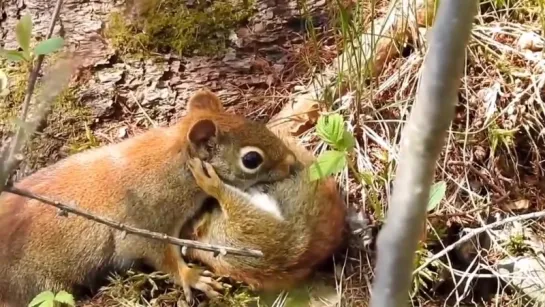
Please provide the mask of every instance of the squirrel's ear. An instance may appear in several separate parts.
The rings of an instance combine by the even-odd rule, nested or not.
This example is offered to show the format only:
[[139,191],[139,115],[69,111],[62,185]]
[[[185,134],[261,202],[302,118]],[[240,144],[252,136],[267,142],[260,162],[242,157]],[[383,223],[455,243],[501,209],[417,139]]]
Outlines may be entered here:
[[189,130],[188,139],[191,143],[196,145],[200,145],[209,141],[213,137],[217,136],[217,128],[215,124],[212,120],[207,119],[203,119],[195,123]]
[[190,112],[194,110],[204,110],[216,113],[222,112],[223,108],[222,103],[218,96],[206,89],[197,91],[189,100],[188,105],[188,111]]

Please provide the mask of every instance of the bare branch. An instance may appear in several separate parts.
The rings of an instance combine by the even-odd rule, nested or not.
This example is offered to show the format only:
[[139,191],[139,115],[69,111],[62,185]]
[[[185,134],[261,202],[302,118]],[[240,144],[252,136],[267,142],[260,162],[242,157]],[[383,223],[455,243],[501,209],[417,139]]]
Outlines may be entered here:
[[465,50],[470,35],[473,19],[476,13],[477,1],[473,0],[440,0],[436,22],[432,29],[428,53],[423,65],[422,74],[415,104],[401,142],[400,159],[396,174],[392,198],[385,226],[379,234],[377,244],[377,273],[373,288],[371,307],[390,307],[407,305],[408,293],[410,286],[415,253],[422,228],[425,221],[427,200],[435,169],[435,165],[445,141],[446,132],[454,116],[454,109],[463,69]]
[[545,218],[545,212],[534,212],[532,213],[510,217],[472,230],[468,233],[455,242],[450,245],[446,247],[440,252],[436,254],[419,267],[413,272],[413,275],[416,274],[429,265],[444,256],[455,248],[455,247],[468,241],[472,238],[488,230],[505,225],[506,224],[525,220],[532,219],[540,219]]
[[228,254],[253,257],[263,257],[262,251],[243,248],[238,248],[219,246],[209,244],[196,241],[181,239],[164,234],[150,231],[130,226],[107,218],[94,215],[84,210],[67,205],[43,196],[37,195],[27,190],[20,189],[12,186],[6,186],[3,192],[6,192],[37,200],[45,204],[58,208],[63,214],[71,213],[89,220],[108,226],[117,230],[147,238],[165,242],[179,246],[198,249],[212,252],[223,255]]
[[[28,125],[27,118],[31,100],[43,61],[45,55],[39,55],[33,67],[31,63],[31,70],[23,103],[22,110],[21,120],[9,147],[7,147],[0,154],[0,185],[0,191],[2,191],[11,173],[17,168],[21,161],[19,155],[24,144],[33,133],[38,125],[46,114],[46,110],[52,101],[38,101],[34,119]],[[63,0],[57,0],[45,40],[50,39],[53,33],[55,24],[58,18],[62,6]],[[46,92],[51,90],[47,88]]]

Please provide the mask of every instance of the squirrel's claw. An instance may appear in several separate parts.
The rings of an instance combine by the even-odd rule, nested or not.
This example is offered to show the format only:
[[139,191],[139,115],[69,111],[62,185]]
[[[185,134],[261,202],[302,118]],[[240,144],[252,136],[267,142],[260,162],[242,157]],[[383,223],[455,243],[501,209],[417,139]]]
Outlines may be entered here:
[[210,277],[200,276],[199,280],[197,282],[193,287],[203,292],[209,299],[213,299],[218,298],[221,294],[217,291],[222,290],[223,290],[223,286],[221,284]]
[[183,272],[181,277],[182,279],[182,285],[185,297],[187,302],[191,303],[193,299],[192,292],[191,288],[197,289],[203,292],[209,299],[213,299],[218,297],[221,295],[218,291],[224,290],[224,288],[221,283],[217,282],[212,278],[213,274],[208,271],[196,268],[191,268],[187,267]]
[[218,191],[222,183],[221,179],[218,176],[213,167],[209,163],[203,162],[197,158],[191,158],[188,162],[188,166],[194,177],[197,184],[204,192],[213,197],[217,197]]

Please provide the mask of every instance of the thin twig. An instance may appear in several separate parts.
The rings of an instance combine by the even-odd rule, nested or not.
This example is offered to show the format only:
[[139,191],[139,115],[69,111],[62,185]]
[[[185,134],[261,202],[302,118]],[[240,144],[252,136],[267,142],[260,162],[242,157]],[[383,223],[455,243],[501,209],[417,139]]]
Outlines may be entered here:
[[175,245],[209,251],[223,255],[228,254],[253,257],[263,257],[262,251],[243,248],[236,248],[213,245],[196,241],[180,239],[175,237],[169,236],[165,234],[142,229],[131,226],[103,217],[94,215],[81,209],[58,202],[47,197],[38,195],[26,190],[7,185],[3,191],[36,200],[59,209],[64,213],[71,213],[95,222],[106,225],[117,230],[136,235],[169,243]]
[[[30,65],[32,70],[29,77],[22,108],[21,123],[18,127],[10,147],[9,153],[6,157],[6,153],[2,153],[2,166],[0,166],[0,192],[4,188],[6,181],[14,170],[18,167],[22,160],[18,156],[19,152],[23,146],[25,134],[30,135],[34,132],[25,125],[24,125],[27,121],[27,117],[31,99],[33,95],[35,87],[42,64],[43,63],[44,55],[39,55],[34,66]],[[51,38],[57,20],[62,6],[63,0],[57,0],[48,30],[45,40]],[[39,123],[45,114],[37,113],[34,122]],[[24,131],[28,129],[30,131]]]
[[436,254],[423,264],[415,270],[413,271],[413,275],[416,274],[429,265],[444,256],[451,251],[457,246],[468,241],[472,238],[488,230],[510,223],[531,219],[540,219],[545,218],[545,211],[543,212],[537,212],[521,215],[511,217],[477,228],[473,229],[468,233],[455,242],[445,248],[440,252]]
[[493,207],[501,203],[507,199],[511,193],[507,192],[506,194],[502,196],[497,199],[492,201],[485,205],[480,206],[476,208],[464,212],[450,213],[433,213],[428,215],[427,218],[429,219],[436,218],[440,218],[461,217],[465,217],[469,216],[474,213]]
[[130,92],[130,95],[132,99],[133,99],[140,109],[146,118],[152,125],[154,127],[158,127],[157,123],[153,121],[149,115],[148,115],[146,111],[142,106],[138,100],[132,92]]

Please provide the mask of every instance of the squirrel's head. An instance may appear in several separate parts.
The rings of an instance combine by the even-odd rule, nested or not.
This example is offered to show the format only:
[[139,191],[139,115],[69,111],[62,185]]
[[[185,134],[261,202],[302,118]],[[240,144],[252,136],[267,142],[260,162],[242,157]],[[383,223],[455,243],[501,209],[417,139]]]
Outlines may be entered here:
[[291,175],[300,164],[291,150],[275,135],[265,125],[234,114],[225,112],[219,97],[207,90],[200,90],[191,97],[188,103],[188,118],[190,122],[187,135],[189,154],[194,157],[198,157],[212,165],[220,177],[227,183],[241,188],[245,188],[259,182],[271,182],[284,179]]

